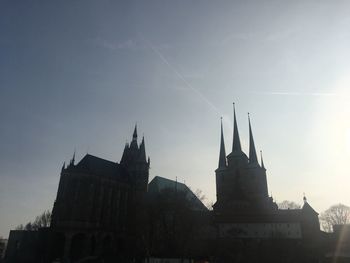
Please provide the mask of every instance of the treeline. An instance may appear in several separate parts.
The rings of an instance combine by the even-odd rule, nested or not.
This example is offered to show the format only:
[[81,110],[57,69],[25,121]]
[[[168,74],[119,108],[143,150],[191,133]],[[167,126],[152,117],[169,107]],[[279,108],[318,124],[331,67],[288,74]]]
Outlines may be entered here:
[[25,225],[21,224],[16,227],[15,229],[18,230],[26,230],[30,231],[37,230],[40,228],[44,227],[48,227],[50,226],[51,218],[51,211],[47,210],[41,214],[36,217],[34,221],[26,223]]

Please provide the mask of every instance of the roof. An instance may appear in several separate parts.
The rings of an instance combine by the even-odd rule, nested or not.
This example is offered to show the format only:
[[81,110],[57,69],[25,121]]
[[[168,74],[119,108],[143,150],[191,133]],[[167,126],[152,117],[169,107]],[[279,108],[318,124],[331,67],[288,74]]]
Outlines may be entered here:
[[181,191],[185,193],[186,195],[186,199],[190,200],[193,206],[193,210],[205,211],[208,210],[206,207],[189,188],[183,183],[182,183],[162,177],[158,176],[155,176],[149,184],[148,187],[148,192],[151,194],[156,194],[168,189],[170,189],[174,191]]
[[127,178],[127,174],[126,170],[121,167],[118,163],[107,160],[88,154],[86,154],[82,159],[74,168],[79,171],[99,176],[114,177],[119,178],[117,179]]
[[305,212],[310,212],[316,215],[318,215],[318,213],[310,206],[308,202],[304,202],[304,204],[302,208],[302,211]]

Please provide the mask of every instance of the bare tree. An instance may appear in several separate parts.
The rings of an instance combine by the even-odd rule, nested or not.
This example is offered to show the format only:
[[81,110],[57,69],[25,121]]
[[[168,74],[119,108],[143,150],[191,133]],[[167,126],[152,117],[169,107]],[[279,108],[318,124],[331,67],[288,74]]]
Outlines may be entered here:
[[205,204],[208,209],[208,210],[212,211],[213,209],[214,202],[212,201],[210,201]]
[[277,204],[279,209],[300,209],[301,207],[301,205],[292,201],[285,200],[282,202]]
[[347,206],[343,204],[339,203],[340,204],[333,205],[329,208],[323,212],[322,212],[320,216],[321,228],[326,232],[332,232],[333,230],[333,225],[337,225],[346,224],[350,223],[350,207]]
[[50,226],[51,218],[51,213],[48,209],[41,214],[42,215],[37,216],[33,223],[32,224],[34,229],[36,230],[43,227],[48,227]]
[[24,230],[24,228],[23,224],[19,224],[21,225],[16,226],[15,229],[16,230]]
[[48,210],[47,210],[43,212],[43,213],[36,217],[34,221],[32,222],[28,222],[28,223],[24,225],[22,224],[19,225],[14,229],[19,230],[26,230],[30,231],[33,230],[37,230],[40,228],[44,227],[48,227],[50,226],[51,218],[51,212]]
[[202,190],[198,189],[197,189],[194,194],[195,194],[195,195],[202,203],[207,199],[205,195]]

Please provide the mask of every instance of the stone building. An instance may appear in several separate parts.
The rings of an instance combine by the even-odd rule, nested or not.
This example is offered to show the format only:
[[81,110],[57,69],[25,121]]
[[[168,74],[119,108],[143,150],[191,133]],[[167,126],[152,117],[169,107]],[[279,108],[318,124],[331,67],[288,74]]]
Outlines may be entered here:
[[7,243],[7,239],[4,239],[0,237],[0,262],[2,262],[3,257],[4,259]]
[[[8,263],[49,262],[59,258],[63,262],[77,262],[82,259],[101,260],[96,262],[141,262],[145,259],[162,259],[177,258],[179,262],[185,259],[210,260],[217,262],[281,262],[282,258],[289,262],[300,262],[301,258],[307,262],[319,261],[320,229],[317,212],[313,209],[304,196],[304,206],[300,209],[282,210],[278,208],[272,197],[268,195],[268,187],[266,170],[262,158],[259,163],[255,147],[250,119],[248,117],[249,139],[249,155],[245,154],[242,149],[234,109],[234,122],[232,151],[226,156],[223,127],[221,122],[221,138],[218,167],[215,171],[216,181],[216,202],[213,206],[213,211],[209,211],[185,184],[157,176],[148,185],[150,161],[146,156],[144,137],[138,145],[136,125],[130,144],[126,143],[120,162],[110,161],[88,154],[75,164],[75,155],[67,166],[62,167],[56,200],[53,205],[51,227],[33,233],[10,231]],[[31,255],[32,261],[18,260],[22,252],[30,253],[31,248],[36,253]]]
[[135,127],[131,143],[126,144],[120,163],[103,159],[89,154],[85,155],[79,163],[75,164],[74,156],[66,168],[63,164],[56,200],[53,207],[51,227],[53,238],[54,257],[74,260],[83,257],[100,255],[101,253],[108,254],[111,250],[116,251],[120,254],[125,254],[129,242],[128,229],[128,218],[132,212],[131,209],[146,195],[149,173],[150,160],[146,158],[144,137],[139,146],[137,140],[137,127]]
[[[267,252],[270,249],[274,251],[271,255],[283,250],[275,250],[276,246],[284,244],[283,248],[292,251],[289,259],[296,256],[295,251],[313,251],[311,254],[314,259],[318,257],[317,247],[321,232],[317,213],[310,205],[304,196],[304,203],[302,209],[289,209],[285,210],[279,209],[272,197],[268,195],[268,188],[266,170],[262,157],[259,164],[257,156],[249,114],[248,115],[249,141],[249,156],[242,151],[235,110],[234,108],[233,135],[232,151],[226,156],[223,128],[221,122],[221,138],[218,167],[216,171],[216,188],[217,200],[213,207],[213,218],[217,231],[216,241],[219,246],[219,254],[224,255],[234,252],[235,256],[223,261],[239,260],[235,257],[243,256],[241,251],[247,251],[244,255],[248,262],[258,261],[263,262],[264,255],[266,261],[274,262]],[[252,254],[256,254],[256,258],[250,258]],[[298,262],[299,258],[294,258],[294,262]]]

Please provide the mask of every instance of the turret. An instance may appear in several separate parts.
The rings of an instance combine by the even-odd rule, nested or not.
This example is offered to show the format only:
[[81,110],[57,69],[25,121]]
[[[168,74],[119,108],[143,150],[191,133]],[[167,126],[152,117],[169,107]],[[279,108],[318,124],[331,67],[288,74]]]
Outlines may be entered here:
[[140,145],[139,152],[139,161],[144,162],[146,162],[146,158],[145,147],[144,137],[143,136],[142,141]]
[[137,124],[135,124],[134,132],[133,133],[132,140],[130,144],[130,149],[138,149],[137,138]]
[[130,174],[133,181],[138,189],[146,190],[147,188],[149,173],[149,166],[150,162],[149,159],[147,160],[145,148],[145,140],[143,136],[140,146],[138,146],[137,137],[137,125],[135,125],[134,131],[132,136],[132,140],[130,144],[126,143],[121,159],[120,164],[126,168]]
[[126,143],[124,149],[120,163],[122,164],[126,162],[128,158],[128,155],[129,145],[130,144]]

